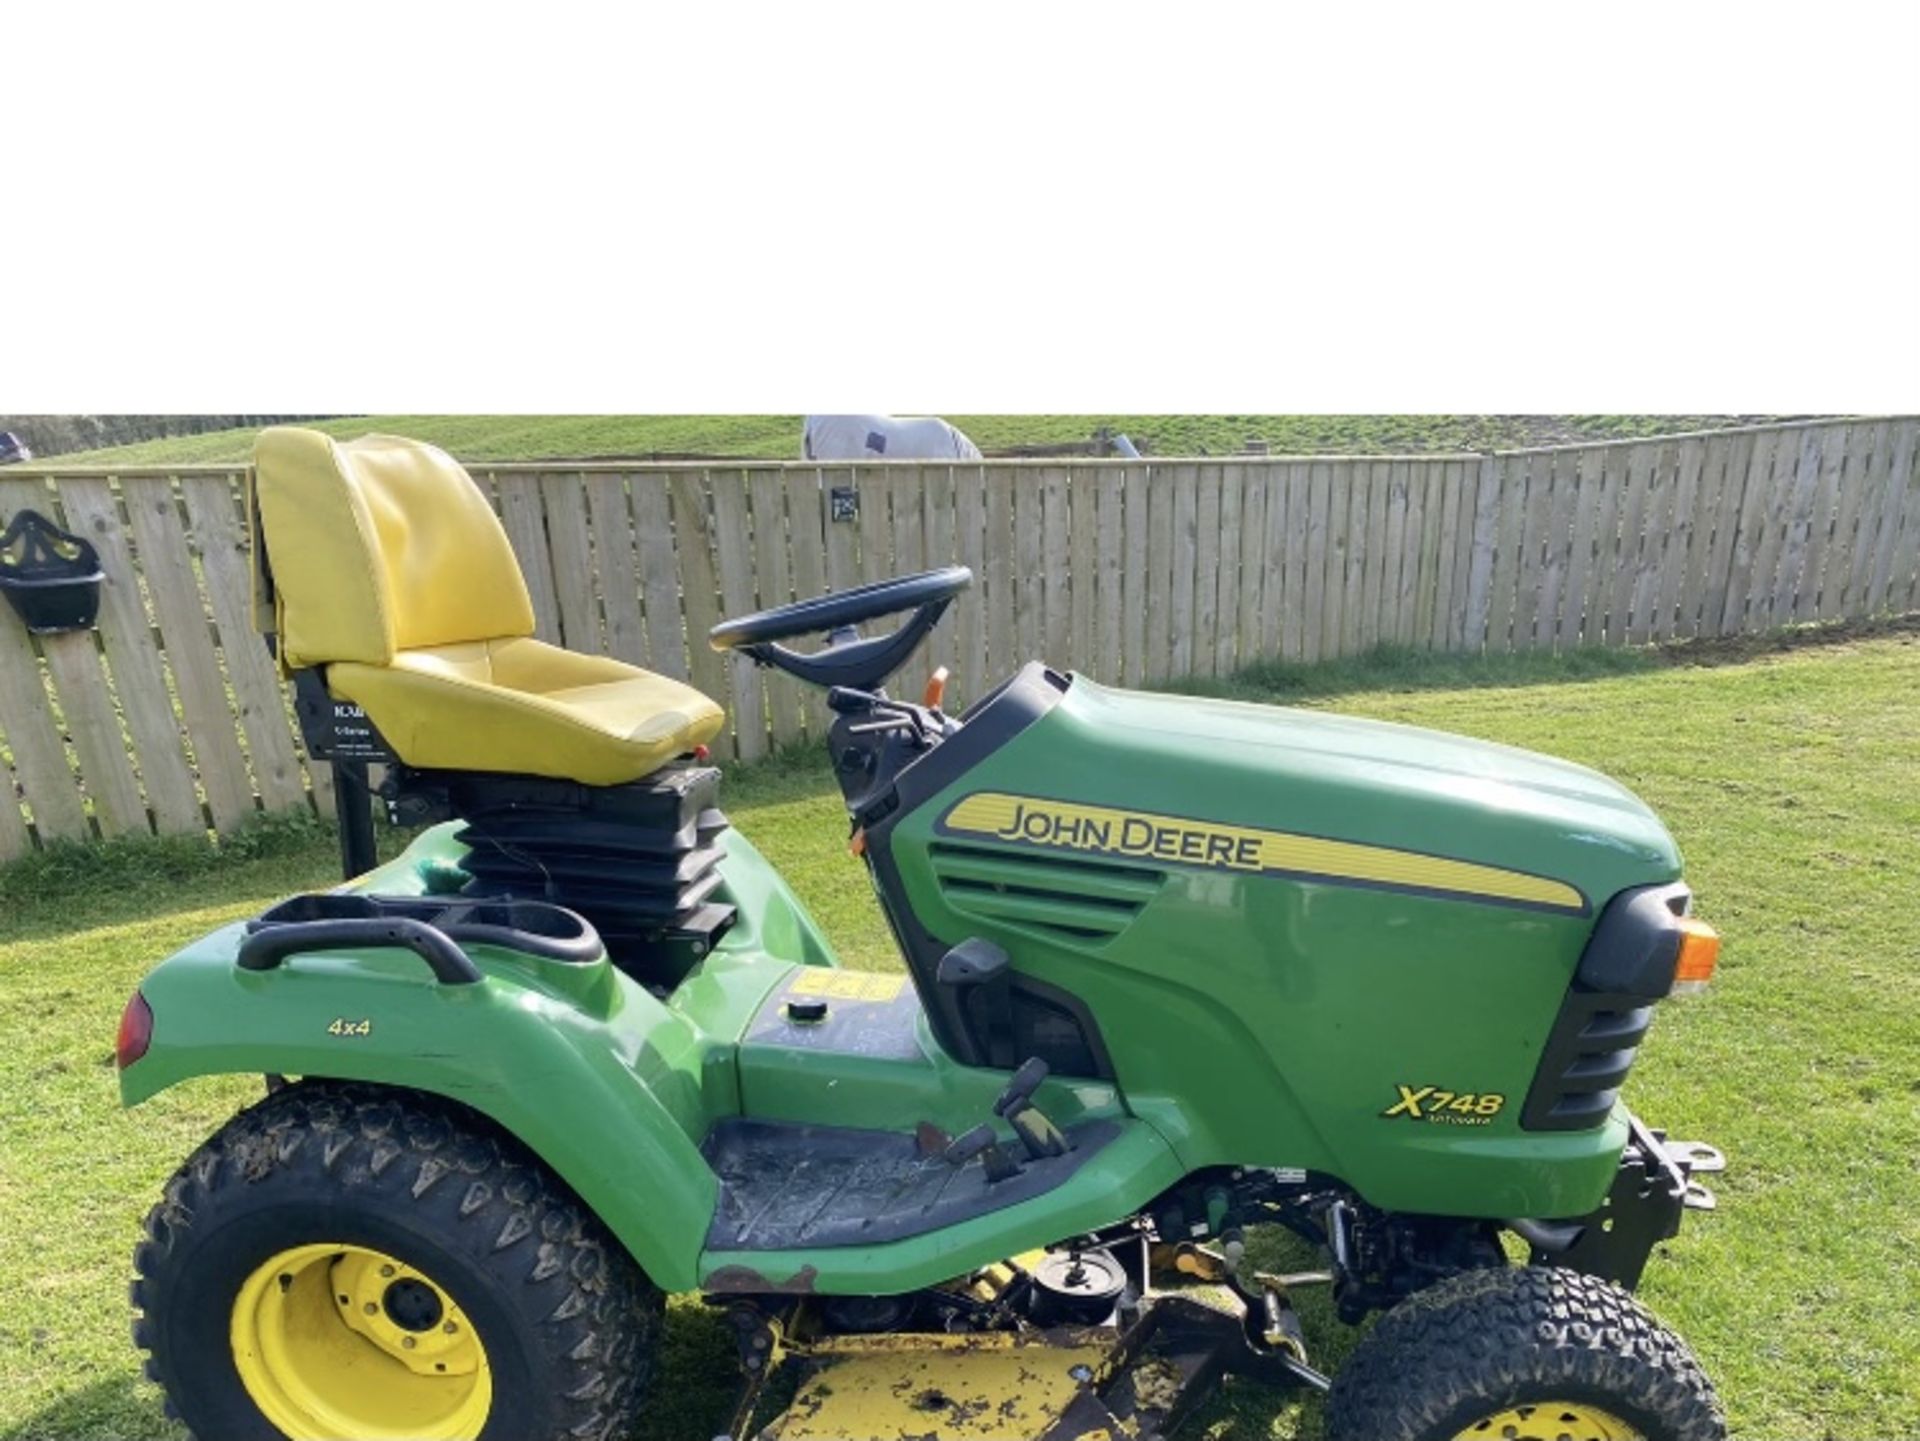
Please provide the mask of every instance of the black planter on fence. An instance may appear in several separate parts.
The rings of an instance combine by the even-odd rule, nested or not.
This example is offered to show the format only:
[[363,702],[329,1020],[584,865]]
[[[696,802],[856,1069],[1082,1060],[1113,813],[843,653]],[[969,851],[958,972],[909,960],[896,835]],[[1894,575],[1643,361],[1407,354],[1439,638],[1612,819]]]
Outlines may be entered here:
[[102,574],[96,550],[88,541],[61,530],[35,511],[19,511],[0,536],[0,588],[32,633],[45,634],[91,627],[97,615]]

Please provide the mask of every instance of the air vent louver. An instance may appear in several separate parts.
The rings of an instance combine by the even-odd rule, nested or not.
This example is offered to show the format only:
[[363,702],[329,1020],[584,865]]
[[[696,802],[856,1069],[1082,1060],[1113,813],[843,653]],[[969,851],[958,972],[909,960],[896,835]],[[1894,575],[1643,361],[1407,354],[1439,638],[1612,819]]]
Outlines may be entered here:
[[1522,1127],[1531,1130],[1580,1130],[1602,1125],[1610,1113],[1651,1022],[1654,1007],[1626,996],[1576,990],[1569,993],[1557,1019],[1522,1113]]
[[1019,925],[1085,940],[1104,940],[1120,933],[1158,891],[1164,875],[1154,869],[1097,861],[1061,858],[1027,851],[936,843],[931,851],[934,870],[945,899],[956,910],[974,917]]

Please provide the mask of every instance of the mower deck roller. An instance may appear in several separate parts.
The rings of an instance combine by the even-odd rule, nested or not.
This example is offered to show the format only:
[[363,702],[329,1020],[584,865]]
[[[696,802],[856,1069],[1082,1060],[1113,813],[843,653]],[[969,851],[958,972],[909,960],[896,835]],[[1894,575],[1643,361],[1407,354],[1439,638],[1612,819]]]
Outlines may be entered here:
[[[173,1408],[201,1436],[537,1438],[627,1434],[644,1416],[665,1293],[698,1293],[738,1338],[744,1394],[727,1434],[746,1439],[1166,1436],[1224,1375],[1325,1389],[1331,1441],[1444,1441],[1488,1435],[1724,1441],[1724,1417],[1697,1361],[1629,1293],[1723,1160],[1710,1146],[1669,1141],[1620,1099],[1665,998],[1712,976],[1718,939],[1692,912],[1674,840],[1638,798],[1594,771],[1474,740],[1335,716],[1118,690],[1032,661],[957,716],[884,689],[971,581],[953,566],[724,621],[712,643],[826,689],[826,742],[857,860],[899,948],[898,967],[850,971],[784,879],[725,818],[703,744],[723,721],[714,703],[672,678],[543,645],[500,522],[455,461],[415,442],[277,430],[262,436],[252,490],[259,614],[288,678],[310,750],[341,767],[347,884],[216,931],[156,965],[129,1004],[116,1051],[128,1105],[201,1074],[262,1073],[269,1093],[210,1138],[169,1181],[135,1256],[136,1339]],[[1331,1379],[1312,1368],[1290,1294],[1322,1284],[1341,1322],[1384,1316]],[[419,829],[400,856],[373,866],[357,782],[375,764],[388,817]],[[1266,1276],[1247,1259],[1253,1226],[1281,1226],[1322,1258],[1314,1274]]]

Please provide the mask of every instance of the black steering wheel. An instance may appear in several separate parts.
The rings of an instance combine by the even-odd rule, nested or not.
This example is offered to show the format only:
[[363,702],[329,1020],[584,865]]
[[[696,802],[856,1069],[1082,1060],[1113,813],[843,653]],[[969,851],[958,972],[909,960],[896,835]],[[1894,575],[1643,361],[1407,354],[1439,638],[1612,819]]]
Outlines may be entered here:
[[[963,565],[949,567],[882,581],[720,622],[710,631],[710,642],[716,651],[736,651],[814,684],[871,690],[901,666],[956,596],[972,584],[972,571]],[[861,621],[911,610],[912,618],[888,635],[862,639],[856,629]],[[818,652],[805,655],[777,642],[807,635],[824,635],[828,643]]]

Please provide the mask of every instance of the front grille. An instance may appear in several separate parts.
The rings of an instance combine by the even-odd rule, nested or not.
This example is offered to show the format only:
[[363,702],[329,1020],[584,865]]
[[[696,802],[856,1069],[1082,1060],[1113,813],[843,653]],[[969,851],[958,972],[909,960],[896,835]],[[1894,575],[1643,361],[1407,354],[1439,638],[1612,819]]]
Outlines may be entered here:
[[1531,1130],[1582,1130],[1599,1126],[1609,1115],[1652,1020],[1653,1005],[1627,995],[1581,990],[1577,985],[1569,993],[1557,1017],[1522,1112],[1521,1127]]
[[1150,868],[1076,859],[1062,859],[1019,850],[958,845],[942,842],[931,846],[933,868],[944,898],[954,910],[977,918],[1016,924],[1082,940],[1105,940],[1122,932],[1159,889],[1164,873]]

